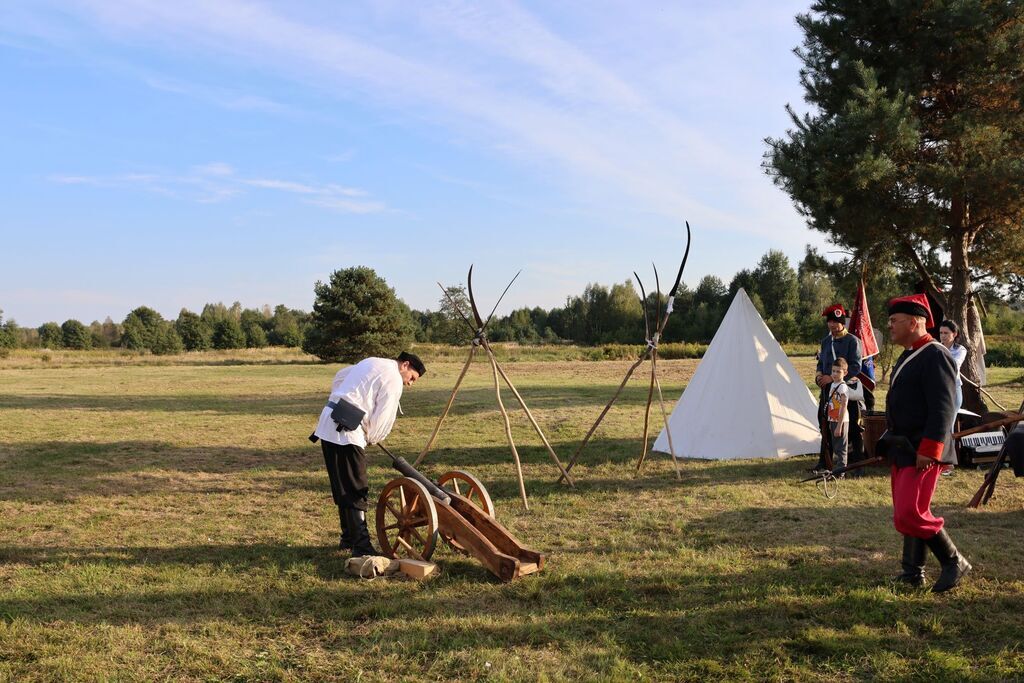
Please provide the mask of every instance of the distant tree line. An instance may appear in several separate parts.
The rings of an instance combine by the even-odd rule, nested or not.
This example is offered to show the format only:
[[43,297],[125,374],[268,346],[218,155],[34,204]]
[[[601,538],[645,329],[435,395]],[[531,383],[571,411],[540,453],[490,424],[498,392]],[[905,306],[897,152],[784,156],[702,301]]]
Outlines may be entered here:
[[[310,313],[282,306],[245,309],[237,302],[229,307],[221,303],[205,305],[199,314],[183,308],[175,320],[166,320],[152,308],[142,306],[130,312],[120,324],[108,319],[86,325],[76,320],[49,322],[37,328],[23,328],[0,315],[0,348],[41,348],[60,349],[123,348],[165,354],[212,349],[260,348],[269,345],[299,347],[326,360],[341,361],[371,355],[388,355],[413,343],[466,344],[474,333],[461,316],[471,316],[465,287],[449,286],[435,311],[410,309],[371,268],[355,267],[335,271],[327,283],[316,282],[314,310]],[[820,312],[835,301],[851,307],[860,277],[865,277],[874,326],[884,328],[887,299],[917,289],[919,272],[887,263],[831,262],[810,246],[796,268],[782,252],[770,249],[753,268],[740,270],[727,284],[716,276],[705,276],[692,288],[682,283],[664,334],[665,341],[707,343],[714,336],[736,292],[743,287],[777,339],[783,343],[816,342],[826,333]],[[521,308],[494,319],[488,326],[488,338],[495,342],[602,344],[634,344],[644,342],[643,305],[632,279],[612,285],[588,284],[580,295],[567,297],[565,306]],[[1024,334],[1024,309],[1019,294],[1024,288],[1015,279],[1001,289],[982,284],[979,293],[988,313],[985,324],[990,334]],[[646,305],[652,316],[664,312],[665,294],[658,303],[656,292],[648,293]],[[930,254],[927,267],[941,278],[946,267],[935,254]]]
[[309,313],[279,305],[272,310],[268,305],[258,309],[243,309],[239,302],[229,307],[222,303],[208,304],[198,314],[183,307],[176,320],[167,320],[157,311],[145,305],[131,311],[122,322],[116,323],[108,316],[104,322],[95,321],[88,325],[72,318],[61,323],[47,322],[37,328],[21,328],[12,319],[4,322],[0,310],[0,348],[37,348],[78,350],[112,348],[122,348],[162,355],[211,349],[261,348],[269,345],[299,347],[309,324]]
[[[795,268],[785,254],[774,249],[765,253],[753,269],[741,269],[727,284],[716,276],[705,276],[692,288],[682,283],[663,337],[666,341],[706,343],[712,339],[737,291],[743,287],[777,339],[785,343],[818,341],[826,332],[821,313],[828,305],[838,302],[850,308],[860,279],[864,275],[873,325],[884,330],[887,301],[892,297],[915,291],[920,276],[911,267],[901,270],[891,263],[860,264],[849,261],[831,262],[810,246]],[[490,340],[533,344],[565,341],[583,345],[618,343],[634,344],[644,342],[643,307],[633,280],[609,286],[589,284],[581,295],[568,297],[563,308],[521,308],[491,322],[487,332]],[[466,343],[473,334],[455,309],[470,312],[464,287],[454,286],[440,299],[438,311],[412,311],[416,341],[457,344]],[[983,300],[989,304],[986,325],[994,335],[1024,332],[1024,314],[1012,284],[1003,291],[990,287],[982,289]],[[657,305],[657,294],[648,292],[647,303],[652,319],[664,311],[666,293]],[[944,273],[943,264],[934,256],[928,266],[938,274]],[[1016,309],[1008,303],[1017,300]]]

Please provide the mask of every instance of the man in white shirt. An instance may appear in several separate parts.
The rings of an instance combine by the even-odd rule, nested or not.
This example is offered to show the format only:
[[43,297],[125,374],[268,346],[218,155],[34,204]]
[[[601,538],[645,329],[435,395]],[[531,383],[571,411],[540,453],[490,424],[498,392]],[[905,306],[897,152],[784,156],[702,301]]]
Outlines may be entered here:
[[[369,492],[364,449],[369,445],[383,441],[390,432],[395,421],[403,388],[416,382],[426,371],[422,361],[414,354],[403,352],[396,359],[368,358],[341,370],[335,375],[327,405],[323,409],[311,440],[320,439],[334,501],[339,509],[341,532],[340,549],[352,551],[353,557],[378,554],[371,544],[365,517]],[[365,412],[360,422],[354,429],[343,429],[331,416],[340,402]]]

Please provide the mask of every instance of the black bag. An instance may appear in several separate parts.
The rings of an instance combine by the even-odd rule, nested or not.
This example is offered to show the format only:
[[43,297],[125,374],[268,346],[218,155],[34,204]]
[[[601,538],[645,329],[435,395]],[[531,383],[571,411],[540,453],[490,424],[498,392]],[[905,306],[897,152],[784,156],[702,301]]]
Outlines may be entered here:
[[876,455],[884,457],[891,463],[899,467],[916,466],[917,453],[908,437],[896,435],[886,431],[879,439],[875,446]]
[[344,400],[339,398],[338,402],[328,401],[327,406],[332,408],[331,417],[337,424],[338,431],[350,431],[359,427],[365,415],[365,411],[354,405]]

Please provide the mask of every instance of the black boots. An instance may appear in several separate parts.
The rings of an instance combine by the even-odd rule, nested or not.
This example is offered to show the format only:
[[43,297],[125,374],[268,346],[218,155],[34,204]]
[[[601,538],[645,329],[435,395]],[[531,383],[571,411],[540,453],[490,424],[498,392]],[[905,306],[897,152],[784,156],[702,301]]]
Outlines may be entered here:
[[964,575],[968,573],[972,568],[969,562],[961,555],[944,529],[925,542],[928,547],[936,557],[942,567],[940,577],[932,588],[932,592],[945,592],[955,587]]
[[353,557],[376,555],[380,554],[371,544],[364,511],[348,507],[344,511],[344,527],[351,540],[351,549]]
[[903,583],[918,589],[924,585],[925,577],[924,571],[925,559],[925,541],[915,537],[904,535],[903,552],[901,564],[904,571],[895,577],[894,582]]
[[346,522],[345,508],[340,506],[338,508],[341,533],[340,536],[339,549],[342,551],[351,551],[353,546],[353,535],[349,527]]

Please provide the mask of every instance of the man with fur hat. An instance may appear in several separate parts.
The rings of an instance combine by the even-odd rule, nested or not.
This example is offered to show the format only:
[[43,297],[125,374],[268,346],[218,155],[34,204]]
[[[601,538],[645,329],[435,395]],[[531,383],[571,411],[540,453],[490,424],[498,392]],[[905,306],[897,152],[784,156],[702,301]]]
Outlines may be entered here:
[[892,341],[906,349],[893,366],[886,403],[887,432],[880,440],[876,450],[890,459],[895,528],[904,536],[902,572],[895,580],[918,588],[924,584],[925,547],[930,548],[942,567],[940,576],[931,591],[943,592],[955,587],[972,566],[958,551],[944,528],[944,520],[933,515],[929,507],[939,476],[952,452],[949,427],[956,411],[956,366],[947,349],[926,331],[934,325],[927,298],[922,294],[891,299],[888,306],[889,316],[888,327]]
[[[844,381],[854,377],[861,371],[862,357],[862,346],[860,340],[846,329],[846,323],[848,314],[840,303],[836,303],[825,309],[822,314],[826,321],[829,332],[821,341],[815,380],[820,389],[819,406],[819,424],[823,426],[823,442],[818,463],[814,468],[817,472],[826,468],[825,452],[830,445],[825,436],[827,428],[827,404],[833,379],[831,374],[833,365],[838,358],[842,358],[848,363]],[[849,423],[849,451],[848,462],[857,462],[863,458],[863,442],[860,424],[860,410],[858,401],[848,401]]]

